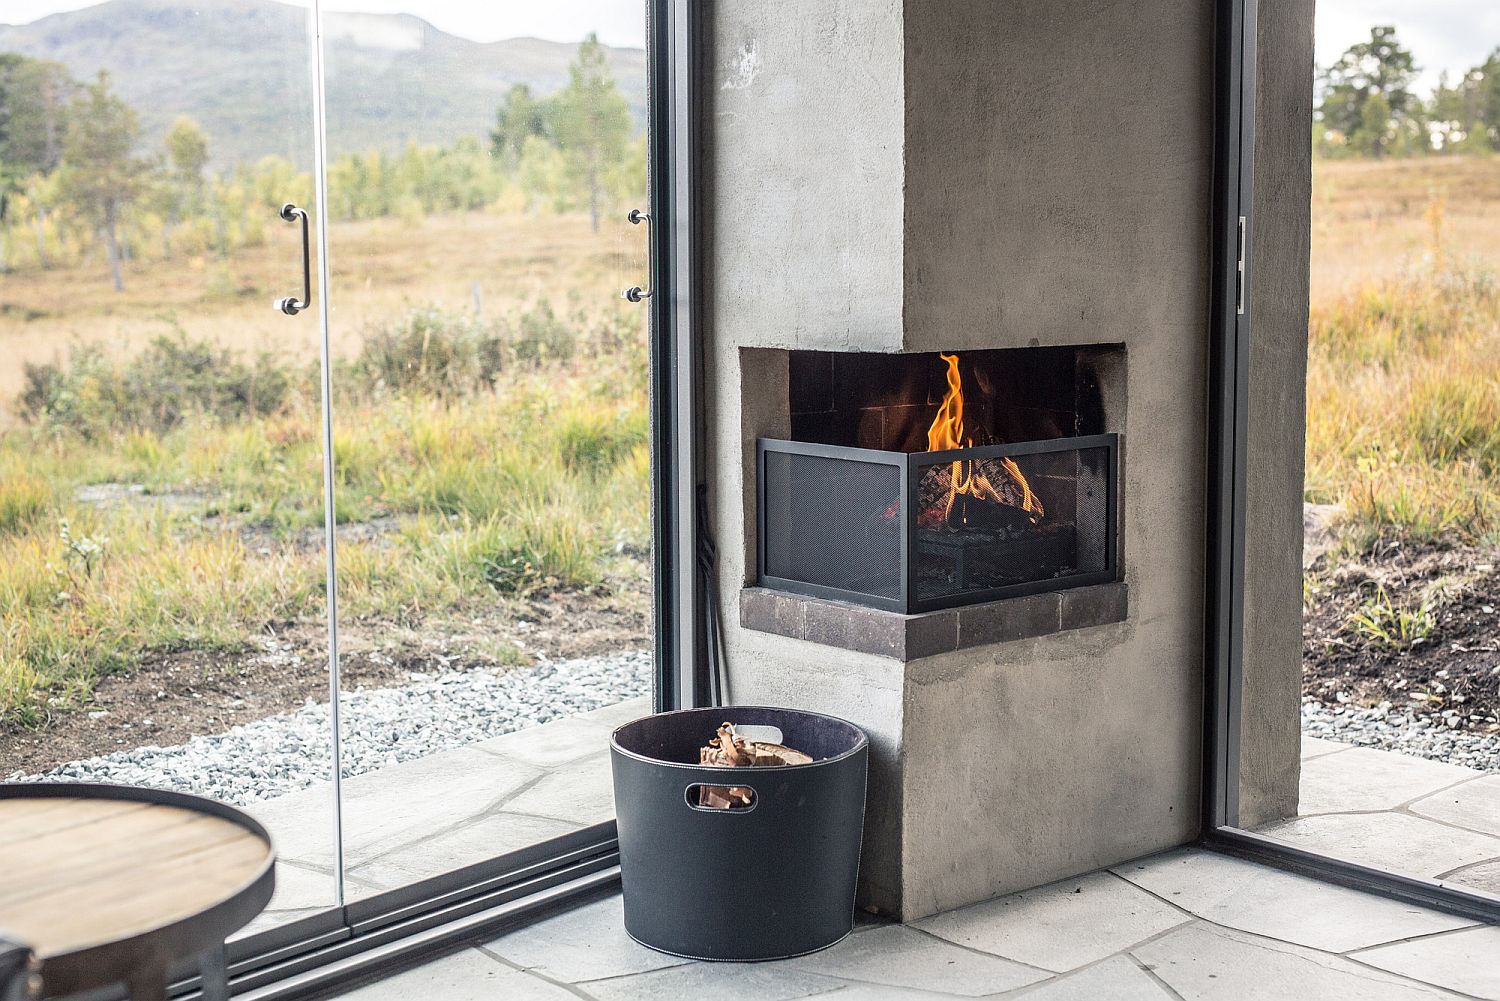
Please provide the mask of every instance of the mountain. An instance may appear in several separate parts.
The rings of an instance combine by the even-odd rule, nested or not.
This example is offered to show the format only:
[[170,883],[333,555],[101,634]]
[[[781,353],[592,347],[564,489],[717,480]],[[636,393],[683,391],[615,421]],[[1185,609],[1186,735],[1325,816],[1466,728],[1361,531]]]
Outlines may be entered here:
[[[108,71],[119,94],[138,111],[147,140],[155,145],[178,114],[191,115],[208,133],[213,160],[220,165],[279,153],[305,166],[311,159],[309,10],[271,0],[111,0],[91,8],[51,15],[25,25],[0,25],[0,50],[63,63],[80,80],[91,81],[102,67]],[[541,96],[565,87],[576,45],[523,37],[485,44],[449,34],[412,15],[328,13],[324,17],[327,126],[330,155],[374,148],[397,149],[409,142],[448,144],[463,135],[486,136],[506,92],[514,83],[527,83]],[[607,48],[616,82],[640,123],[645,113],[645,55],[641,49]],[[580,23],[580,40],[590,28]]]

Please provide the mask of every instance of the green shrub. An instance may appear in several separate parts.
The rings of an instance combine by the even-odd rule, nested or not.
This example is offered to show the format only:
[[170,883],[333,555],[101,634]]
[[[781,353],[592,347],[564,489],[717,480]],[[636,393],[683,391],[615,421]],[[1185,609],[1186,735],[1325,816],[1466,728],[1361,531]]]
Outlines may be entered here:
[[411,392],[442,396],[454,396],[490,388],[501,371],[504,355],[504,330],[468,312],[451,313],[434,306],[414,307],[393,322],[366,331],[360,352],[339,383],[355,392]]
[[263,353],[248,365],[231,352],[200,341],[190,341],[179,332],[176,336],[159,335],[141,353],[121,364],[113,363],[97,345],[74,345],[64,366],[26,364],[19,408],[22,418],[53,430],[73,431],[93,438],[127,430],[169,431],[197,415],[228,422],[274,413],[283,407],[296,380],[292,371]]

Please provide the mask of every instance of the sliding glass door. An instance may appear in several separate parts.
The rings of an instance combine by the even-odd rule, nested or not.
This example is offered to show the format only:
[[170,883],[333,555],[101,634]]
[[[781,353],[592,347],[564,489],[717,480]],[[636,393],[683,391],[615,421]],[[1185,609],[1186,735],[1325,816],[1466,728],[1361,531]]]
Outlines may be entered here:
[[[174,4],[19,4],[0,13],[25,22],[0,28],[0,475],[0,780],[37,776],[165,787],[215,797],[259,812],[267,802],[295,793],[305,806],[283,818],[277,836],[332,850],[335,830],[328,700],[318,319],[312,311],[293,317],[270,308],[275,298],[304,298],[302,260],[309,233],[299,216],[278,217],[285,202],[315,214],[311,4]],[[265,924],[327,908],[337,900],[333,869],[322,861],[284,865]]]
[[[1224,4],[1228,41],[1221,229],[1220,368],[1211,650],[1216,655],[1208,822],[1213,838],[1231,847],[1456,912],[1493,919],[1500,911],[1500,692],[1496,682],[1497,533],[1500,299],[1494,294],[1493,184],[1500,129],[1478,97],[1500,74],[1491,39],[1415,5],[1395,24],[1320,6],[1314,52],[1295,12],[1233,0]],[[1315,92],[1299,93],[1286,70],[1311,58],[1318,68]],[[1312,172],[1295,152],[1298,124],[1312,131]],[[1310,204],[1310,254],[1298,240]],[[1276,69],[1255,82],[1256,62]]]
[[336,9],[324,11],[329,158],[330,334],[334,347],[334,433],[346,894],[354,898],[400,886],[613,819],[606,749],[610,727],[649,710],[651,607],[646,305],[621,300],[620,289],[646,281],[646,232],[625,219],[646,197],[644,11],[634,0],[557,4],[543,16],[510,4],[483,11],[462,0],[435,0],[416,18],[380,20]]
[[581,0],[529,12],[455,2],[428,3],[417,18],[378,2],[100,4],[80,11],[64,0],[25,0],[21,24],[0,27],[0,686],[0,778],[105,781],[182,789],[243,805],[273,832],[281,861],[276,898],[253,932],[562,838],[613,818],[605,745],[612,726],[649,711],[654,678],[648,295],[619,294],[649,281],[646,203],[647,95],[644,9],[635,1]]

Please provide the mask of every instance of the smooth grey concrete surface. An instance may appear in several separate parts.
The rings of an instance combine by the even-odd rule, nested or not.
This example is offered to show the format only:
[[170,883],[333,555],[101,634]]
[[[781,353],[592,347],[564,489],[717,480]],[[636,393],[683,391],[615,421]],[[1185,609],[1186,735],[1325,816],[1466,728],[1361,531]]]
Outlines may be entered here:
[[1251,318],[1243,662],[1239,774],[1239,827],[1249,827],[1297,813],[1299,704],[1301,688],[1302,522],[1311,181],[1310,145],[1313,77],[1313,0],[1284,0],[1259,9],[1254,167],[1255,171],[1247,303]]
[[369,985],[351,985],[350,1001],[388,1001],[409,996],[451,1001],[496,997],[629,1001],[666,998],[785,999],[816,997],[839,1001],[895,1001],[992,997],[1053,1001],[1428,1001],[1462,998],[1500,1000],[1500,930],[1221,856],[1187,848],[943,914],[912,925],[861,920],[850,937],[825,951],[787,961],[753,964],[691,962],[653,952],[625,936],[619,895],[599,898]]
[[[703,124],[707,479],[721,558],[719,587],[732,699],[801,706],[849,717],[875,741],[861,902],[907,920],[1186,842],[1198,834],[1202,724],[1205,476],[1212,135],[1212,5],[1192,0],[1017,5],[945,0],[810,5],[725,0],[705,7],[710,90]],[[754,581],[754,438],[788,433],[786,349],[905,351],[1091,343],[1124,344],[1123,389],[1106,402],[1111,429],[1124,432],[1122,566],[1130,597],[1126,621],[900,662],[741,628],[738,591]],[[1270,781],[1296,786],[1296,679],[1286,714],[1292,767]],[[1248,754],[1257,755],[1261,733],[1251,728]]]
[[[714,223],[706,253],[715,310],[743,317],[759,331],[751,345],[837,349],[874,345],[876,350],[899,350],[902,342],[903,168],[903,0],[730,0],[703,6],[700,16],[706,21],[705,154],[702,161],[705,189],[717,193],[708,207]],[[731,142],[741,155],[718,155]]]

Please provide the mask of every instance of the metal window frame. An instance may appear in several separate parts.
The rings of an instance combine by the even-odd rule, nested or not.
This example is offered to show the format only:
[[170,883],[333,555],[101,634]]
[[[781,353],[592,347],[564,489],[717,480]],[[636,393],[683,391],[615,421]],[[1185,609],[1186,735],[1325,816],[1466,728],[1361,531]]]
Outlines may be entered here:
[[1253,180],[1256,102],[1257,0],[1218,0],[1216,7],[1215,148],[1208,478],[1207,568],[1202,842],[1205,847],[1356,889],[1482,921],[1500,924],[1500,896],[1436,879],[1406,876],[1300,847],[1239,827],[1240,720],[1242,711],[1247,440],[1248,436],[1249,350],[1254,307],[1249,266],[1253,259]]
[[[697,62],[699,21],[694,0],[643,0],[647,22],[649,196],[654,225],[649,228],[650,311],[649,315],[654,607],[654,709],[660,711],[704,705],[708,692],[704,587],[697,571],[700,540],[697,498],[701,483],[701,370],[696,303]],[[267,1001],[312,997],[377,976],[613,888],[619,881],[617,827],[610,821],[400,888],[361,899],[228,943],[230,985],[235,996]],[[191,999],[201,992],[195,969],[177,969],[171,995]]]

